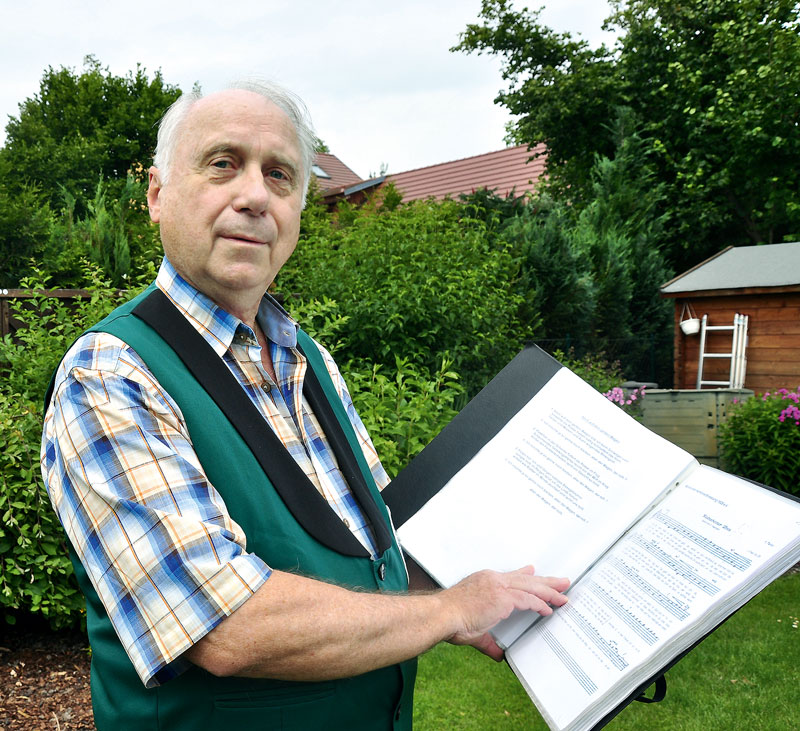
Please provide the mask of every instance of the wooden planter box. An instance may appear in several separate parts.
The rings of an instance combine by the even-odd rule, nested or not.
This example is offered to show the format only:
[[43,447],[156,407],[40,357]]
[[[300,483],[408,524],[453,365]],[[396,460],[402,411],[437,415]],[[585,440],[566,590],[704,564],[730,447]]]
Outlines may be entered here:
[[646,391],[641,403],[643,425],[689,452],[703,464],[719,467],[719,450],[717,440],[718,427],[726,417],[727,411],[735,401],[743,401],[755,393],[748,389],[709,389],[695,390],[653,389]]

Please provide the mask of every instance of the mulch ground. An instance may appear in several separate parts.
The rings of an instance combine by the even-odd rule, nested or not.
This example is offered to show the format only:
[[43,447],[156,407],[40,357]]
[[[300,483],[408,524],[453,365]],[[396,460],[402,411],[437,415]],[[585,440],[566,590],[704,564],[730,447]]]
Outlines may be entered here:
[[31,625],[22,627],[6,625],[0,617],[0,731],[95,731],[91,706],[89,673],[90,659],[87,640],[80,632],[55,632],[44,626]]

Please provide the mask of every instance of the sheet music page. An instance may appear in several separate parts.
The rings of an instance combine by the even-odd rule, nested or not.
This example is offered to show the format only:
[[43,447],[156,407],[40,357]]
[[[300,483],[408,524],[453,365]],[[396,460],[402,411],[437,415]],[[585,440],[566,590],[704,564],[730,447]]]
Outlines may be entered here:
[[717,470],[703,466],[674,490],[594,567],[569,594],[571,602],[532,627],[515,643],[507,656],[538,705],[561,728],[625,676],[630,676],[630,689],[619,697],[620,701],[649,675],[636,675],[634,671],[689,625],[704,619],[706,625],[698,637],[715,626],[727,613],[713,614],[713,605],[726,601],[747,579],[800,537],[800,506]]
[[539,574],[576,578],[611,545],[694,460],[689,454],[651,432],[567,369],[563,367],[453,479],[397,531],[403,546],[441,585],[449,586],[479,569],[513,570],[532,563]]

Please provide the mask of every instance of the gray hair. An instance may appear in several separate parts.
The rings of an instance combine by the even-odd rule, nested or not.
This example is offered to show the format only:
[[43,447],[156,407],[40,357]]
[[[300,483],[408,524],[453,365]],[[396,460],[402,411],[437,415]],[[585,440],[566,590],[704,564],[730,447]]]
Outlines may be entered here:
[[[300,149],[303,172],[302,202],[305,204],[317,143],[307,108],[301,99],[291,91],[273,82],[257,79],[250,79],[231,83],[226,89],[231,90],[243,90],[257,93],[272,103],[287,115],[295,130]],[[160,170],[162,183],[167,183],[181,127],[193,105],[205,96],[199,90],[184,93],[167,109],[160,122],[157,137],[157,144],[154,156],[154,166]]]

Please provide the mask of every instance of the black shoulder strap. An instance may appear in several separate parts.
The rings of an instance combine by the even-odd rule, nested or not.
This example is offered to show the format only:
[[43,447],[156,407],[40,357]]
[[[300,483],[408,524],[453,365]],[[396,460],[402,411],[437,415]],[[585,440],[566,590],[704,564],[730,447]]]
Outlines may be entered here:
[[[220,409],[246,443],[291,513],[307,532],[324,545],[344,555],[360,557],[368,556],[368,552],[340,520],[294,460],[238,383],[232,373],[204,339],[159,289],[155,290],[133,310],[133,314],[151,327],[174,351]],[[316,397],[317,404],[312,405],[340,464],[347,464],[346,450],[342,453],[339,440],[330,436],[340,426],[315,410],[321,401]],[[352,491],[368,517],[372,518],[378,508],[364,501],[364,493],[370,498],[365,484],[362,490],[356,488]],[[374,522],[374,526],[382,526],[383,521]],[[346,478],[351,477],[343,470]]]
[[[311,360],[307,358],[308,366],[303,385],[303,392],[320,424],[337,459],[337,463],[361,509],[373,528],[378,553],[381,554],[391,546],[391,536],[385,518],[381,513],[371,493],[341,425],[335,415],[332,407],[325,395],[317,374],[311,365]],[[302,345],[297,347],[305,355]]]

